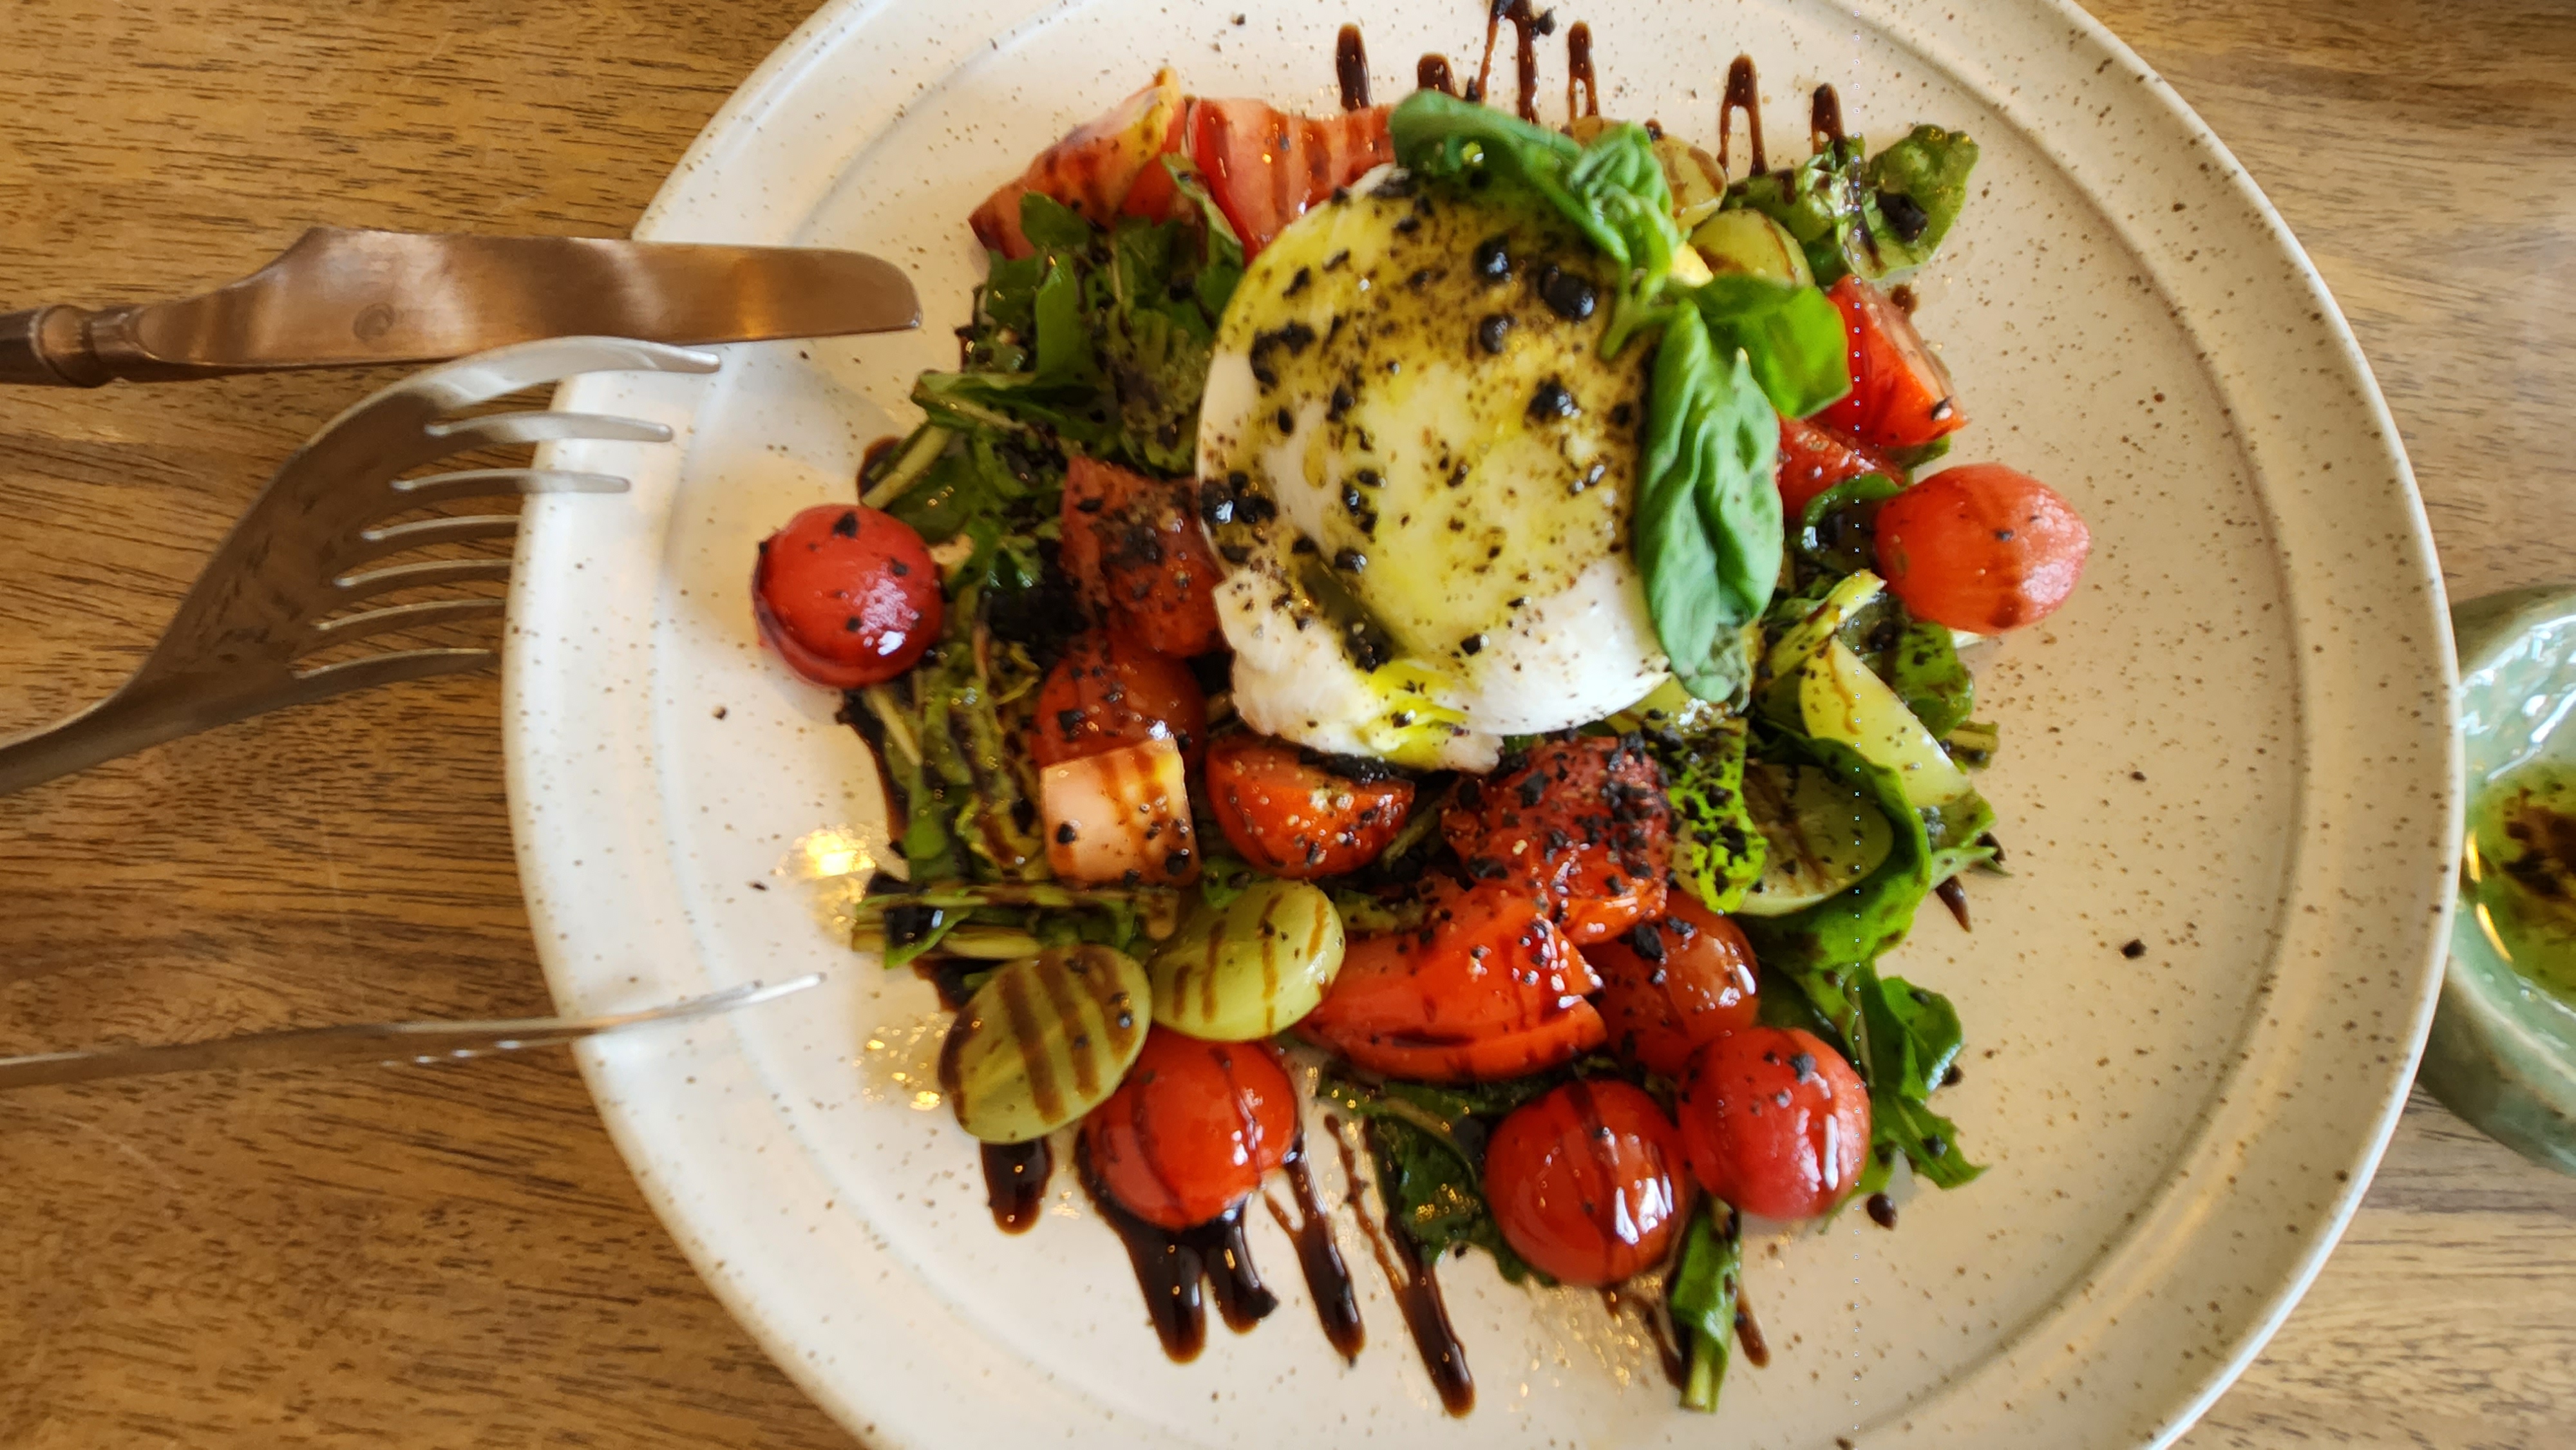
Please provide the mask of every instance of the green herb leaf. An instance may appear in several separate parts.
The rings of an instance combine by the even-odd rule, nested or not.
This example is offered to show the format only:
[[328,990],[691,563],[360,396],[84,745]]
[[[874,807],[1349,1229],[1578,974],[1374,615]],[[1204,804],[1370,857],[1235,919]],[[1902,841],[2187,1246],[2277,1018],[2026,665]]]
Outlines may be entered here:
[[1976,144],[1966,133],[1922,124],[1871,159],[1862,173],[1864,219],[1882,274],[1911,269],[1929,261],[1965,205],[1969,177],[1980,155]]
[[1651,373],[1648,427],[1634,519],[1635,551],[1657,631],[1678,680],[1694,697],[1724,703],[1742,699],[1752,678],[1752,661],[1745,628],[1761,618],[1779,574],[1783,543],[1778,496],[1773,479],[1778,422],[1740,351],[1725,368],[1715,354],[1699,311],[1684,308],[1667,324]]
[[1739,1219],[1731,1207],[1712,1198],[1702,1203],[1686,1227],[1681,1253],[1667,1287],[1667,1310],[1688,1366],[1681,1395],[1682,1408],[1705,1413],[1714,1411],[1731,1353],[1739,1301],[1742,1264]]
[[1554,1282],[1529,1266],[1503,1239],[1481,1191],[1483,1156],[1491,1121],[1552,1086],[1550,1078],[1530,1078],[1452,1089],[1400,1081],[1368,1086],[1327,1073],[1319,1085],[1324,1097],[1366,1123],[1379,1186],[1392,1219],[1402,1225],[1426,1263],[1464,1244],[1486,1249],[1507,1281]]
[[1847,575],[1874,568],[1874,506],[1900,493],[1904,485],[1884,474],[1872,473],[1839,482],[1810,500],[1802,513],[1799,541],[1800,554],[1810,562],[1836,574]]
[[1817,288],[1791,286],[1745,274],[1720,274],[1688,292],[1689,299],[1707,323],[1719,354],[1740,350],[1750,361],[1753,376],[1780,415],[1805,418],[1841,400],[1851,390],[1845,329],[1839,308]]

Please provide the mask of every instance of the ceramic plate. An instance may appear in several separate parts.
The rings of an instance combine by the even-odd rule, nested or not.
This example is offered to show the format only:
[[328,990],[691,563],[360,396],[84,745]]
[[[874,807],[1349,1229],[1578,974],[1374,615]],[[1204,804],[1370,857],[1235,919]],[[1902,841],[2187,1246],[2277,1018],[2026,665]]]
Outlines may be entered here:
[[[835,946],[812,885],[881,812],[861,743],[755,642],[746,594],[755,541],[801,505],[848,498],[861,449],[904,426],[913,373],[952,362],[980,260],[961,219],[1036,149],[1173,63],[1191,90],[1329,109],[1335,28],[1361,18],[1385,95],[1431,50],[1472,61],[1482,13],[1455,0],[1244,7],[1244,0],[952,0],[830,5],[749,79],[672,176],[638,237],[857,246],[909,268],[927,309],[917,335],[736,348],[712,378],[584,379],[564,405],[668,420],[676,445],[564,447],[562,461],[630,474],[631,495],[536,499],[515,576],[509,753],[521,869],[557,1001],[580,1013],[823,969],[827,988],[734,1020],[582,1048],[601,1110],[652,1200],[718,1293],[801,1383],[872,1446],[1577,1445],[2128,1447],[2170,1440],[2252,1354],[2313,1274],[2362,1191],[2403,1098],[2435,986],[2456,810],[2447,631],[2425,523],[2387,414],[2333,303],[2253,184],[2164,84],[2080,12],[2040,0],[1942,6],[1761,0],[1685,7],[1605,0],[1560,9],[1595,31],[1606,109],[1710,142],[1727,60],[1759,61],[1772,137],[1797,137],[1810,87],[1835,84],[1854,130],[1883,139],[1920,118],[1968,128],[1984,146],[1972,203],[1919,294],[1974,420],[1959,457],[2003,459],[2054,482],[2091,520],[2096,552],[2074,602],[1981,663],[1981,709],[2006,742],[1984,786],[2001,813],[2012,876],[1975,882],[1973,935],[1929,910],[1893,965],[1954,997],[1972,1038],[1948,1111],[1992,1171],[1965,1191],[1911,1195],[1894,1233],[1860,1215],[1752,1249],[1747,1291],[1774,1350],[1768,1370],[1736,1366],[1718,1422],[1680,1414],[1650,1352],[1590,1295],[1508,1288],[1479,1256],[1442,1269],[1481,1397],[1471,1418],[1444,1418],[1377,1271],[1344,1218],[1371,1344],[1346,1368],[1314,1325],[1285,1238],[1257,1213],[1253,1248],[1288,1301],[1268,1325],[1177,1366],[1159,1354],[1117,1239],[1063,1185],[1035,1232],[1006,1238],[987,1219],[976,1154],[922,1078],[940,1026],[928,988]],[[1553,41],[1540,65],[1551,120],[1565,73]]]

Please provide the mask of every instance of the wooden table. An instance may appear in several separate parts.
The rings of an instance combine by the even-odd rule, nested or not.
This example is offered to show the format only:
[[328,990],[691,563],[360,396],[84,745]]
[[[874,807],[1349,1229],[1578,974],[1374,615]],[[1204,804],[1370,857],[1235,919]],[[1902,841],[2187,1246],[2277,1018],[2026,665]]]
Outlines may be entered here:
[[[24,1447],[848,1445],[708,1295],[639,1198],[566,1058],[446,1069],[188,1077],[0,1097],[0,1445]],[[620,234],[724,95],[801,17],[808,0],[418,0],[319,7],[306,0],[16,0],[0,10],[0,296],[19,301],[174,295],[270,252],[306,223]],[[513,873],[493,679],[409,686],[204,735],[0,803],[0,1050],[402,1016],[546,1011]],[[2253,170],[2315,256],[2375,363],[2408,444],[2459,597],[2576,574],[2576,503],[2563,422],[2576,393],[2576,12],[2566,0],[2276,0],[2233,19],[2187,0],[2115,0],[2104,16],[2190,99]],[[2266,1355],[2187,1440],[2191,1446],[2561,1447],[2576,1443],[2576,1184],[2528,1166],[2419,1097],[2345,1243]],[[0,731],[51,717],[110,688],[138,656],[208,548],[283,454],[374,380],[323,376],[83,393],[11,392],[0,415]]]

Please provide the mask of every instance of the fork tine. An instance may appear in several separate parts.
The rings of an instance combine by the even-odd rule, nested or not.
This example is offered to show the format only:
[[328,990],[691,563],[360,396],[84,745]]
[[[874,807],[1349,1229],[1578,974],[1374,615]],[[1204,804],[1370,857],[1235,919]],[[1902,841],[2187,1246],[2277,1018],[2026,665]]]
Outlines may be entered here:
[[572,493],[613,494],[629,491],[629,480],[614,474],[555,469],[513,468],[456,471],[394,481],[391,487],[405,504],[429,504],[463,498],[493,497],[508,494]]
[[334,581],[344,601],[353,602],[399,590],[441,584],[482,580],[506,580],[511,566],[509,559],[485,558],[480,559],[430,560],[347,574]]
[[721,362],[717,354],[638,340],[596,337],[546,339],[497,349],[418,374],[395,386],[397,390],[426,398],[443,410],[450,411],[587,372],[617,370],[702,374],[715,371]]
[[384,607],[342,617],[323,620],[307,626],[302,644],[294,651],[299,655],[391,631],[501,613],[506,601],[496,598],[464,598],[431,600]]
[[[358,545],[338,552],[338,566],[345,569],[429,545],[512,537],[519,521],[516,515],[473,515],[432,518],[367,528],[358,532]],[[336,581],[346,587],[346,577]]]
[[478,648],[412,650],[364,657],[298,672],[294,687],[294,703],[310,703],[355,690],[493,667],[499,661],[498,651]]
[[673,434],[667,426],[643,420],[606,415],[545,411],[531,411],[494,414],[430,424],[424,431],[431,438],[441,441],[444,454],[484,447],[506,446],[572,439],[647,442],[668,442]]

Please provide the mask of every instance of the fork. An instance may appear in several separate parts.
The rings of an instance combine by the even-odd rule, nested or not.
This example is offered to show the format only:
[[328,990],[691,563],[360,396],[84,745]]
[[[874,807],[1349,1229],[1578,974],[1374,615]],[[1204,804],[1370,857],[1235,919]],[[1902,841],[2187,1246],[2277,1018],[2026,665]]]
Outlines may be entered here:
[[673,435],[664,424],[606,415],[539,410],[457,416],[475,405],[584,373],[613,370],[708,373],[720,365],[714,354],[636,340],[585,337],[552,339],[504,347],[419,373],[381,390],[340,414],[282,465],[201,573],[157,644],[129,680],[105,700],[63,721],[0,743],[0,794],[6,794],[159,743],[270,711],[376,686],[492,667],[498,651],[481,647],[396,649],[324,664],[306,663],[320,652],[383,634],[499,613],[505,601],[491,597],[433,599],[341,612],[396,591],[467,581],[507,579],[509,559],[388,560],[427,546],[514,536],[514,513],[386,521],[433,503],[519,494],[625,492],[629,481],[617,475],[535,467],[461,470],[405,479],[409,471],[475,449],[576,439],[662,443]]

